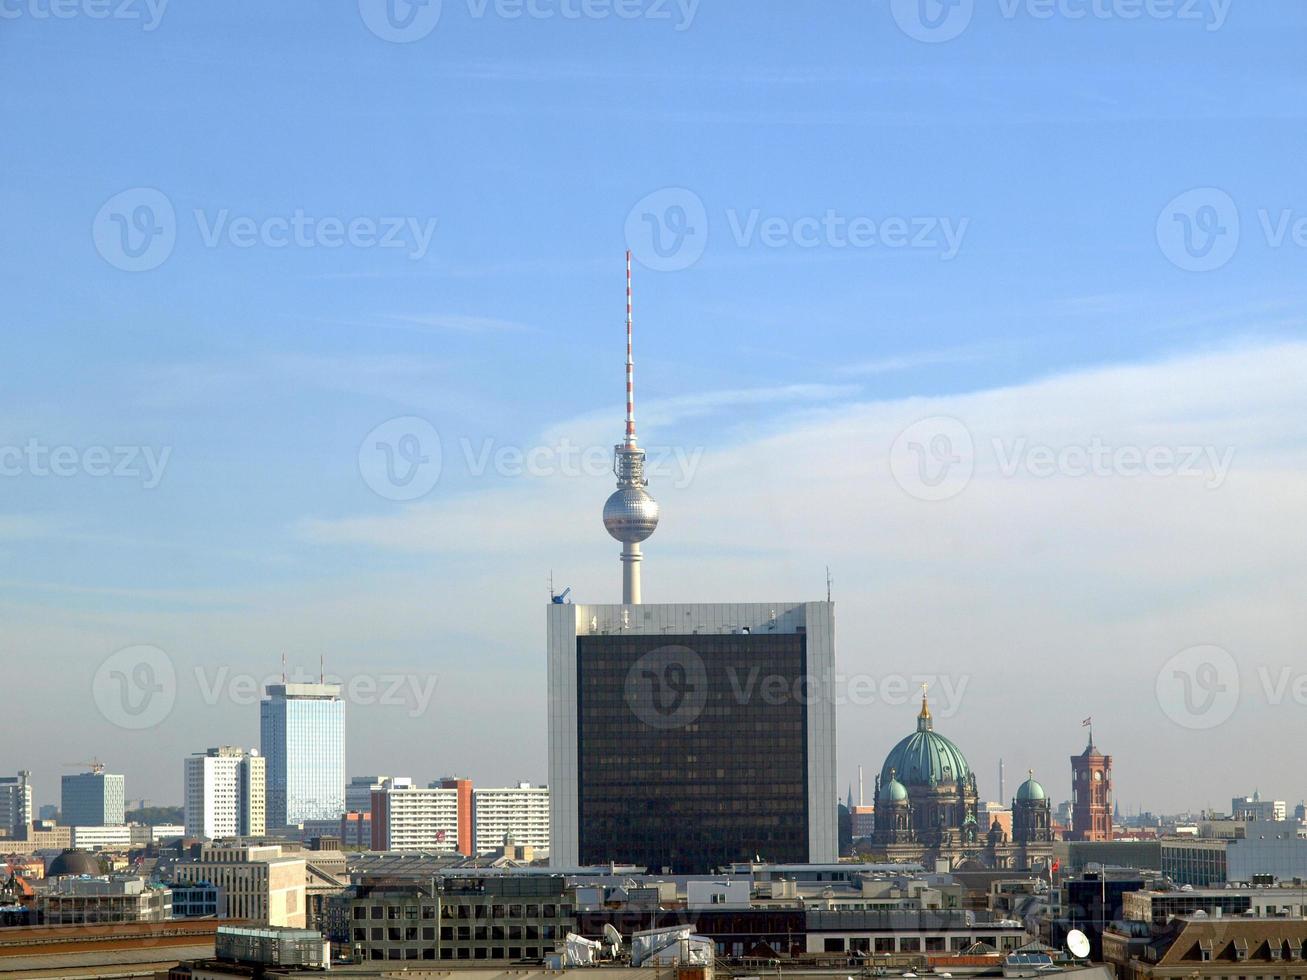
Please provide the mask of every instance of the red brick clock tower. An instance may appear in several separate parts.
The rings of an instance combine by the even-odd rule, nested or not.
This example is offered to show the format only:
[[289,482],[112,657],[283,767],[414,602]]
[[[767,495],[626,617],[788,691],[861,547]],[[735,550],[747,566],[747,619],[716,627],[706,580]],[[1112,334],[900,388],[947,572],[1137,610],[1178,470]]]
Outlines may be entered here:
[[1072,799],[1072,828],[1068,839],[1084,841],[1110,841],[1113,835],[1111,799],[1112,787],[1112,757],[1100,753],[1094,744],[1091,725],[1087,747],[1081,754],[1071,757],[1073,776]]

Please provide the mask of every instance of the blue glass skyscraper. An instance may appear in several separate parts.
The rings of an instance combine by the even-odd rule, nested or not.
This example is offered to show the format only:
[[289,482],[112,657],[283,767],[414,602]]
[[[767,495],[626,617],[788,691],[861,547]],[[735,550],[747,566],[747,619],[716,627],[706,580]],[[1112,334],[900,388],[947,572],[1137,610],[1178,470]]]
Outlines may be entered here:
[[261,752],[266,761],[267,828],[271,830],[313,819],[337,819],[343,814],[345,806],[345,705],[339,685],[287,683],[267,686],[266,697],[260,702]]

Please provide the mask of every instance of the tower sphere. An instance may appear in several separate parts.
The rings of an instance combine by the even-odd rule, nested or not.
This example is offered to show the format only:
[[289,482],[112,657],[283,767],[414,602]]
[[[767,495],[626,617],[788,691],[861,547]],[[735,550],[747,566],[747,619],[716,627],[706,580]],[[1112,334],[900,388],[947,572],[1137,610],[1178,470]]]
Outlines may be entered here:
[[603,522],[609,534],[618,541],[629,544],[643,542],[655,532],[659,518],[659,506],[643,487],[619,487],[607,500],[603,509]]

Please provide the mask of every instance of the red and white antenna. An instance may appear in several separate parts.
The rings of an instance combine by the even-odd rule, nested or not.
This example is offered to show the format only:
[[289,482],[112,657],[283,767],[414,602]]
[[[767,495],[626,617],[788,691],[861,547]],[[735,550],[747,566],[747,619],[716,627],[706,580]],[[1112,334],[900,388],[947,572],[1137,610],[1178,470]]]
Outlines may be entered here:
[[633,307],[632,274],[632,252],[628,249],[626,253],[626,416],[625,445],[633,448],[636,444],[636,434],[634,412],[633,350]]

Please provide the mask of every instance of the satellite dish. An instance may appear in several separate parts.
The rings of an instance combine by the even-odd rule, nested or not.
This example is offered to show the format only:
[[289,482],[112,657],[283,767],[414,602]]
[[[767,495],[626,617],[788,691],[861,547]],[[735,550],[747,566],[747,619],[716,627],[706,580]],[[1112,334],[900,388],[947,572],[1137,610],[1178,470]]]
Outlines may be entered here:
[[615,948],[620,949],[622,946],[622,937],[619,931],[610,923],[604,925],[603,931],[606,938]]
[[1068,948],[1074,957],[1082,959],[1089,957],[1091,950],[1090,942],[1085,933],[1079,930],[1072,930],[1067,937]]

